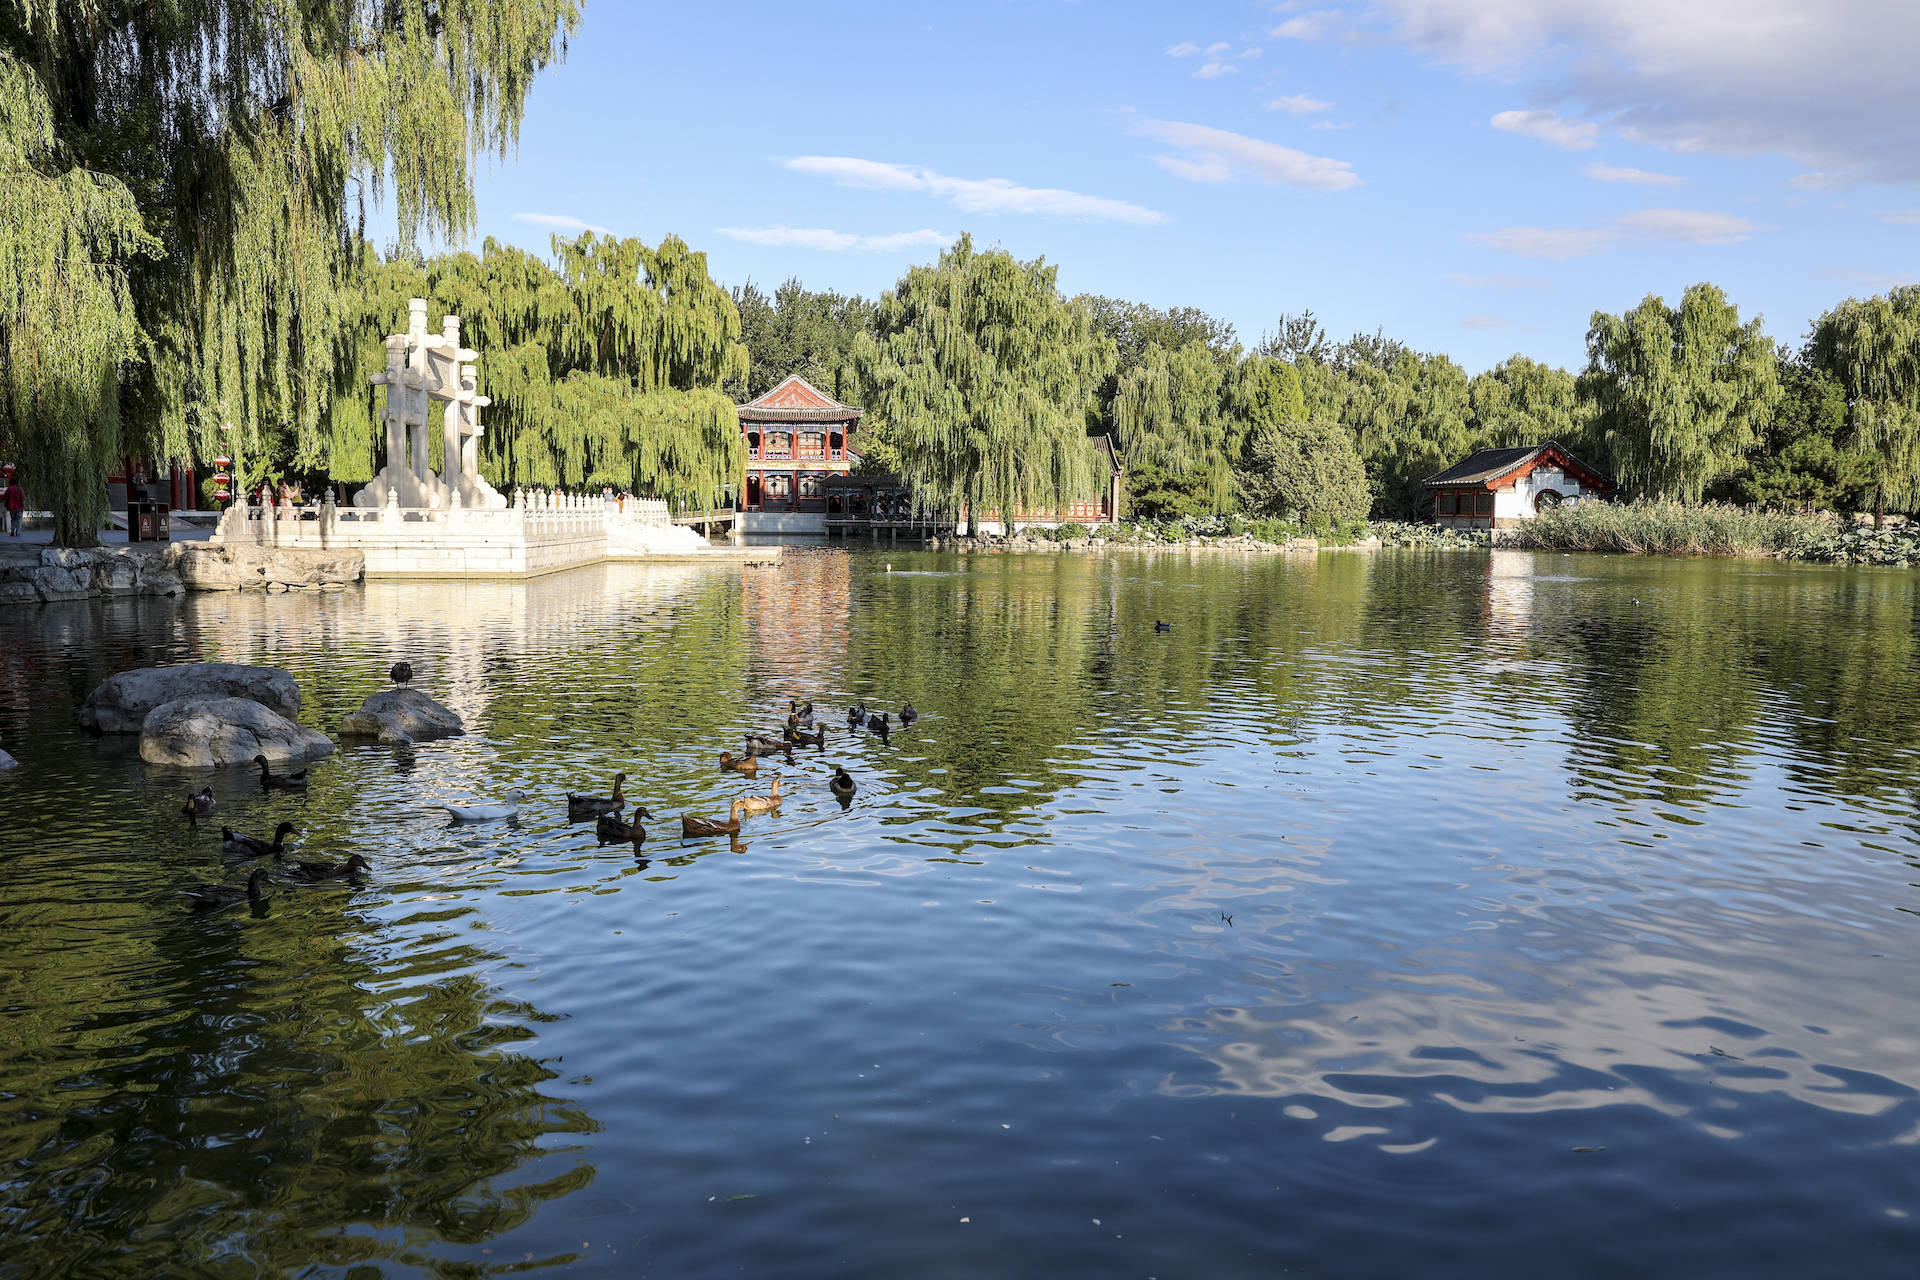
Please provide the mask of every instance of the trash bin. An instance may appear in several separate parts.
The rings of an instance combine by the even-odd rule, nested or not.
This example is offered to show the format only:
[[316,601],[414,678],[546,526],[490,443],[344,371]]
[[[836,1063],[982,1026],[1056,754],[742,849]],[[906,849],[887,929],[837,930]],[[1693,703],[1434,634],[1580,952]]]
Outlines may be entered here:
[[170,541],[170,507],[168,503],[141,499],[129,500],[127,510],[127,529],[129,542]]

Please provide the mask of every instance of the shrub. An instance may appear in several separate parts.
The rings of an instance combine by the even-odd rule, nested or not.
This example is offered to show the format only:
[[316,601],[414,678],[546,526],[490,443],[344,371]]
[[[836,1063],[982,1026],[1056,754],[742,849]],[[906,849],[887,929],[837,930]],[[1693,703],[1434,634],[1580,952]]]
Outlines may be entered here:
[[1258,429],[1249,441],[1247,465],[1241,473],[1238,486],[1242,503],[1249,512],[1265,516],[1292,517],[1317,536],[1337,537],[1344,523],[1363,522],[1371,502],[1363,465],[1346,429],[1338,423],[1322,420],[1288,422]]

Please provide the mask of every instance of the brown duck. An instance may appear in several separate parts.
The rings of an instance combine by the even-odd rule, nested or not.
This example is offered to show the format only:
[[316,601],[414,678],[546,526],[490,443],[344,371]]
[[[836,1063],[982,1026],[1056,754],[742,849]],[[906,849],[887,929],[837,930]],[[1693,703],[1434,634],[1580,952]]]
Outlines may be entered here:
[[730,807],[730,820],[724,823],[713,819],[683,814],[681,819],[683,838],[723,835],[735,835],[741,830],[741,816],[745,806],[744,799],[735,799]]
[[616,774],[611,797],[602,797],[568,792],[567,801],[570,816],[574,818],[592,817],[607,812],[617,813],[625,808],[626,801],[622,787],[628,775],[623,772]]
[[753,794],[740,797],[736,802],[748,813],[758,813],[771,812],[779,809],[782,802],[780,777],[776,774],[771,781],[771,794]]
[[735,772],[749,777],[756,776],[758,768],[758,759],[750,755],[744,758],[735,757],[731,753],[722,751],[717,759],[721,770]]

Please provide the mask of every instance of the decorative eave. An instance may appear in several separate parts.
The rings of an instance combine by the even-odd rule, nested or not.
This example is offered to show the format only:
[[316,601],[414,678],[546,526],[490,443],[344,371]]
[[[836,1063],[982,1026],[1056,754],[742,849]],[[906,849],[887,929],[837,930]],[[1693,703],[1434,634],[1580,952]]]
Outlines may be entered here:
[[761,396],[736,408],[741,423],[796,424],[843,422],[853,424],[864,414],[864,409],[844,404],[821,392],[804,378],[796,374],[790,376]]

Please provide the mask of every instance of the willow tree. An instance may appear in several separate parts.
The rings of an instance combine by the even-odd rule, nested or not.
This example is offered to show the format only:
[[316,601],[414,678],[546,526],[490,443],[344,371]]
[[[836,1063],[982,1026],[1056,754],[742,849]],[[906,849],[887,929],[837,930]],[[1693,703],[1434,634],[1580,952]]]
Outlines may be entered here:
[[1591,452],[1589,437],[1592,414],[1589,406],[1579,398],[1575,377],[1570,373],[1517,354],[1471,379],[1469,386],[1472,431],[1477,447],[1512,447],[1556,441],[1579,452]]
[[1837,378],[1846,396],[1853,444],[1871,457],[1876,528],[1882,523],[1888,500],[1909,508],[1920,500],[1920,286],[1908,285],[1866,300],[1850,299],[1823,315],[1815,324],[1809,351],[1816,365]]
[[0,261],[1,403],[40,497],[55,509],[63,542],[89,539],[105,507],[103,458],[134,450],[187,459],[238,445],[245,458],[268,430],[284,431],[299,462],[323,460],[333,442],[325,421],[347,280],[357,261],[354,232],[371,202],[392,211],[402,245],[423,234],[458,240],[473,221],[473,161],[512,147],[532,77],[560,56],[578,17],[576,0],[313,0],[295,5],[236,0],[117,5],[100,0],[0,0]]
[[1003,249],[979,251],[965,234],[931,266],[914,267],[877,305],[872,332],[863,336],[854,353],[867,409],[883,423],[902,472],[923,509],[966,509],[972,522],[991,511],[1009,520],[1017,510],[1047,511],[1097,495],[1106,475],[1087,431],[1097,424],[1097,391],[1115,359],[1112,342],[1094,334],[1087,310],[1064,299],[1056,284],[1057,269],[1038,259],[1022,263]]
[[1737,465],[1781,395],[1776,354],[1757,317],[1743,325],[1736,308],[1717,287],[1703,283],[1688,288],[1677,310],[1653,294],[1625,314],[1594,313],[1587,337],[1589,361],[1581,387],[1595,402],[1600,425],[1619,478],[1633,491],[1656,497],[1698,502],[1704,489]]
[[454,253],[424,261],[403,257],[367,265],[358,293],[354,334],[341,358],[340,396],[330,415],[331,475],[364,479],[379,428],[368,389],[370,375],[382,367],[384,337],[405,315],[407,298],[420,295],[462,319],[463,341],[480,351],[480,388],[493,402],[482,418],[481,466],[507,485],[610,485],[676,498],[710,502],[736,480],[745,458],[732,402],[718,388],[745,376],[747,356],[732,296],[709,276],[705,257],[671,235],[659,244],[590,234],[552,240],[552,260],[487,239],[480,254]]
[[1229,511],[1235,502],[1233,467],[1245,446],[1245,417],[1232,411],[1227,402],[1237,348],[1220,355],[1197,340],[1173,350],[1150,344],[1130,371],[1121,376],[1113,399],[1112,416],[1128,462],[1130,495],[1134,510],[1147,515],[1204,515]]

